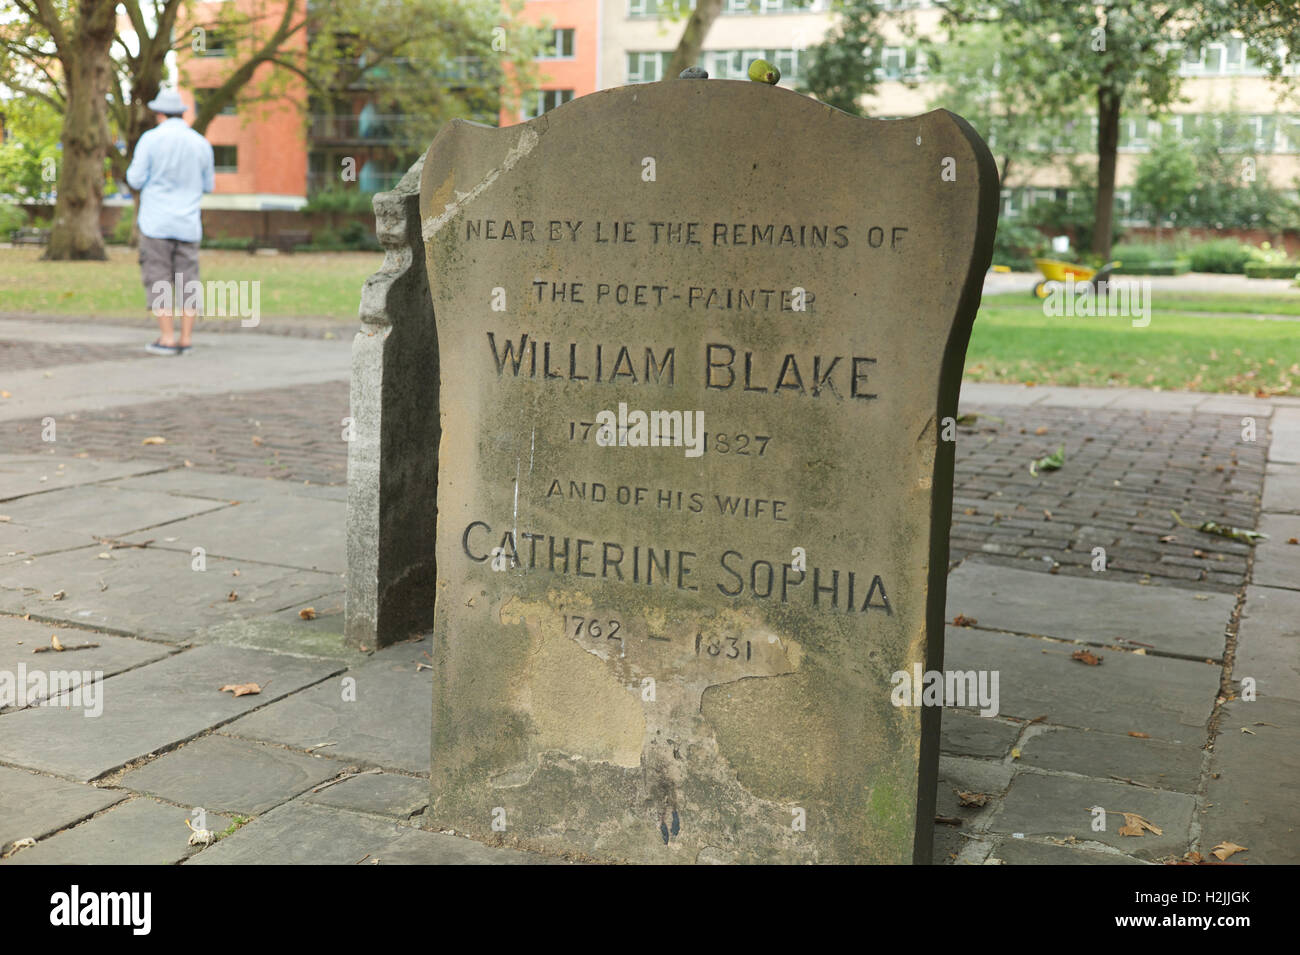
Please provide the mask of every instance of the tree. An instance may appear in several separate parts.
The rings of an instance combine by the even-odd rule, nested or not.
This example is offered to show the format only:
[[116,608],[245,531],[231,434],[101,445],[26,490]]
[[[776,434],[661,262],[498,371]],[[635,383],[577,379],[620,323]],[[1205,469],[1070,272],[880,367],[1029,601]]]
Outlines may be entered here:
[[0,26],[0,66],[5,67],[4,85],[55,106],[62,114],[59,186],[53,223],[44,258],[103,260],[106,256],[99,225],[104,183],[103,165],[109,141],[107,100],[112,70],[110,47],[115,35],[116,0],[77,0],[63,4],[50,0],[9,0],[22,17],[6,16]]
[[1194,156],[1170,130],[1164,129],[1150,150],[1141,160],[1136,171],[1134,194],[1138,204],[1151,212],[1154,225],[1159,229],[1171,213],[1183,206],[1197,190],[1199,182],[1197,163]]
[[1200,14],[1202,5],[1228,3],[1232,0],[1169,0],[1160,4],[1146,0],[950,0],[944,9],[944,23],[956,30],[973,23],[997,23],[1023,67],[1017,86],[1028,97],[1041,97],[1045,106],[1071,107],[1082,101],[1092,101],[1098,118],[1095,224],[1091,249],[1098,257],[1109,258],[1114,218],[1115,182],[1121,113],[1125,105],[1145,106],[1158,110],[1172,103],[1179,89],[1178,70],[1185,46],[1198,47],[1212,35]]
[[[362,84],[392,102],[399,99],[433,125],[469,110],[465,103],[531,79],[532,33],[520,30],[520,41],[499,52],[492,42],[502,8],[491,0],[406,0],[354,0],[339,4],[288,0],[269,17],[259,4],[224,3],[215,9],[194,8],[213,18],[196,21],[193,31],[173,38],[184,0],[0,0],[0,84],[53,106],[62,116],[62,161],[59,165],[56,213],[46,257],[54,259],[105,258],[99,227],[106,155],[117,178],[123,177],[140,136],[154,124],[148,105],[163,85],[167,53],[197,51],[216,33],[227,52],[228,70],[199,106],[192,126],[201,133],[228,104],[277,101],[295,78],[322,95]],[[449,77],[448,64],[477,58],[480,65],[472,79]],[[132,36],[118,35],[115,8],[121,4]],[[509,83],[500,65],[506,60],[516,66]],[[114,145],[110,127],[126,145],[120,152]],[[506,12],[518,12],[519,0],[510,0]]]
[[684,70],[697,62],[702,52],[703,44],[712,25],[722,11],[724,0],[697,0],[695,7],[689,16],[678,44],[671,58],[665,74],[665,78],[675,78]]
[[1072,110],[1060,107],[1060,97],[1027,81],[1026,75],[1033,65],[1025,62],[1026,50],[1008,43],[998,23],[988,23],[947,30],[945,35],[921,38],[919,42],[926,55],[929,75],[936,91],[929,101],[931,108],[947,108],[964,117],[982,135],[997,158],[1001,184],[1010,183],[1013,168],[1032,167],[1038,159],[1047,160],[1059,152],[1072,152],[1069,141],[1083,113],[1076,103]]
[[877,83],[876,74],[883,42],[879,29],[886,5],[878,0],[834,0],[832,9],[838,14],[837,21],[821,43],[809,48],[809,63],[802,90],[839,109],[854,115],[864,115],[861,99],[875,91]]

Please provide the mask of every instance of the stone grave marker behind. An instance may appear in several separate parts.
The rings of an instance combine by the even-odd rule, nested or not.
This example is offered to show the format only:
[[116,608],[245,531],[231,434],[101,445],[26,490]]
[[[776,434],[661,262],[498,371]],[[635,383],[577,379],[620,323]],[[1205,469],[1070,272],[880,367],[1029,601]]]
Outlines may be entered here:
[[505,130],[449,123],[425,155],[420,205],[441,366],[432,800],[434,824],[531,848],[625,861],[928,861],[937,756],[938,711],[891,705],[892,674],[940,667],[953,445],[940,439],[941,417],[955,415],[962,360],[991,252],[998,188],[990,153],[966,123],[944,110],[897,122],[858,119],[786,90],[741,82],[682,80],[602,91]]

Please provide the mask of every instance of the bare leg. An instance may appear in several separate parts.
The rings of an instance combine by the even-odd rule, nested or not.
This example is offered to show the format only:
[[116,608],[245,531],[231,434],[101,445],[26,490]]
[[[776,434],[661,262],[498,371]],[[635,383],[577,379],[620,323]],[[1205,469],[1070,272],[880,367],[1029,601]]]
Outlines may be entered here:
[[[170,310],[160,308],[154,312],[160,329],[159,344],[166,346],[172,346],[176,344],[173,325],[173,318]],[[184,333],[188,338],[189,326],[193,320],[187,315],[185,319],[186,325],[183,326]]]
[[[182,327],[179,345],[183,347],[190,347],[193,326],[196,318],[196,313],[192,310],[187,310],[183,313],[182,320]],[[170,318],[168,324],[170,329]]]

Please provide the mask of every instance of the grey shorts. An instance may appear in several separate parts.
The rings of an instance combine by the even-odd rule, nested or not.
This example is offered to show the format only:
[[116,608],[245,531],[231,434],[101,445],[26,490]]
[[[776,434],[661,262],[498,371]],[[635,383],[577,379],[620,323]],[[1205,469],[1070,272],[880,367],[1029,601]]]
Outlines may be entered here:
[[142,234],[139,238],[139,259],[146,299],[146,307],[152,314],[160,309],[173,314],[179,314],[190,309],[202,315],[204,298],[199,273],[199,243],[170,239],[151,238]]

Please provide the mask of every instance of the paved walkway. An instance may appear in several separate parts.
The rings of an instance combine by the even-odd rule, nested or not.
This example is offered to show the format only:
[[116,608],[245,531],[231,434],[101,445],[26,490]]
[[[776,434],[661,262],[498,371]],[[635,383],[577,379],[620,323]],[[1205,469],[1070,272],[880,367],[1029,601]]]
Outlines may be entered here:
[[[551,862],[533,855],[479,844],[423,825],[429,742],[429,647],[422,640],[367,654],[343,648],[342,631],[348,342],[234,334],[207,337],[183,360],[145,356],[140,332],[107,326],[0,321],[0,334],[0,470],[0,674],[63,668],[65,705],[0,710],[0,849],[6,865],[54,862]],[[969,625],[948,628],[946,667],[999,672],[999,713],[944,712],[936,862],[1131,864],[1176,858],[1229,841],[1250,848],[1233,862],[1300,862],[1293,789],[1300,777],[1300,548],[1286,542],[1300,535],[1300,400],[968,384],[959,429],[948,615]],[[1267,531],[1271,540],[1255,547],[1178,525],[1170,510],[1194,526],[1206,520]],[[1027,463],[1066,444],[1066,467],[1033,478]],[[231,833],[207,848],[186,844],[198,808],[205,828]],[[1124,812],[1137,813],[1161,830],[1138,837],[1120,835]],[[73,696],[82,671],[103,671],[102,693]],[[253,682],[263,691],[237,697],[216,688]],[[1103,658],[1093,667],[1070,658],[1084,648]],[[32,655],[55,635],[66,652]],[[1244,418],[1254,419],[1256,441],[1243,440]],[[42,440],[52,418],[56,441]]]

